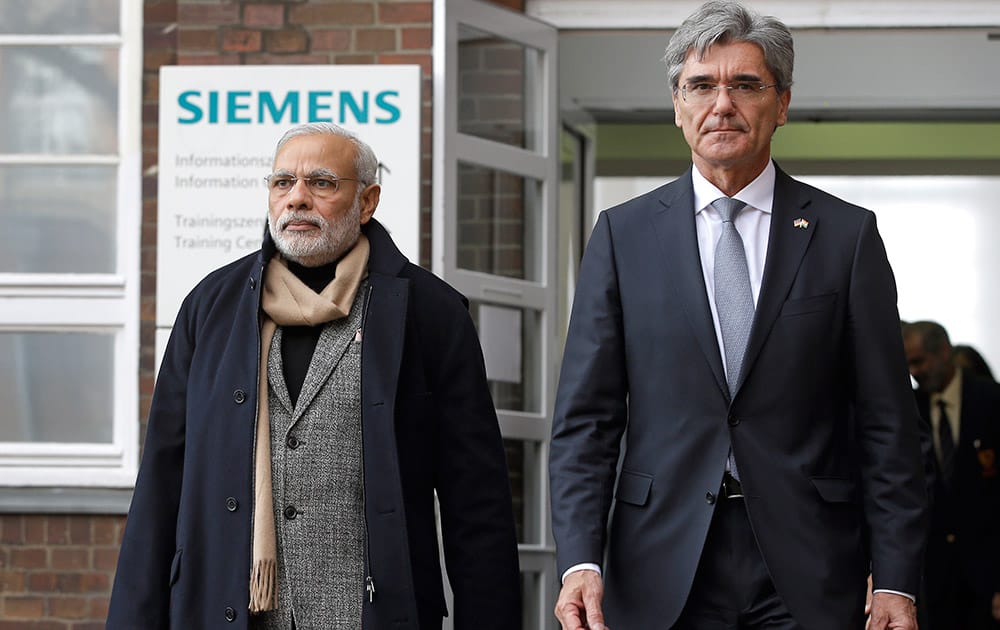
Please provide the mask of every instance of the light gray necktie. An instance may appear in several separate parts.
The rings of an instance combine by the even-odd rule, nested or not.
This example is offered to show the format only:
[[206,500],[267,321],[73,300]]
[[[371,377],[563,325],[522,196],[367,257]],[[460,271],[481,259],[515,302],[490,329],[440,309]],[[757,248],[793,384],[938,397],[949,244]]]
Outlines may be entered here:
[[[747,204],[738,200],[722,197],[710,203],[722,217],[722,232],[715,250],[714,273],[715,301],[722,334],[727,375],[727,383],[731,397],[735,395],[745,351],[755,311],[746,256],[743,242],[734,224],[734,219]],[[731,448],[726,465],[733,476],[739,478]]]

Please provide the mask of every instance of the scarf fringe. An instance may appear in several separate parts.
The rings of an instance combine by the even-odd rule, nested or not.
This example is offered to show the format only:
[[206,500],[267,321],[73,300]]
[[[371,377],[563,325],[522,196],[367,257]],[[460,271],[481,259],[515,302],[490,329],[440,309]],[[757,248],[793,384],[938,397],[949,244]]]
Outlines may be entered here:
[[249,612],[253,614],[257,614],[277,608],[277,587],[276,560],[256,560],[251,571]]

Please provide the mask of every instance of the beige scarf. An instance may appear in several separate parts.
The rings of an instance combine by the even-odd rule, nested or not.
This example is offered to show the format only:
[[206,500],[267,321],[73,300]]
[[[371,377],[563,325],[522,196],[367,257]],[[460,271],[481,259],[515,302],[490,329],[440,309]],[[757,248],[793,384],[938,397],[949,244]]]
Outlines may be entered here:
[[360,282],[367,274],[369,247],[368,239],[362,234],[352,249],[338,262],[334,279],[318,294],[303,283],[288,269],[284,260],[277,256],[267,266],[264,277],[262,303],[264,314],[261,336],[260,361],[258,376],[258,408],[255,447],[255,507],[254,511],[249,611],[255,614],[277,608],[277,548],[273,507],[269,418],[268,407],[268,353],[276,326],[317,326],[348,315],[354,301]]

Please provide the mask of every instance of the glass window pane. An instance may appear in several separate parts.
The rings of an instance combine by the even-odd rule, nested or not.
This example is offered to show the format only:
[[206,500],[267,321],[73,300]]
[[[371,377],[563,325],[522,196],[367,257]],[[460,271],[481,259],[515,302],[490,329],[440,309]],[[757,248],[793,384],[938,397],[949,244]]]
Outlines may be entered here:
[[0,0],[0,34],[43,35],[76,34],[114,34],[119,32],[119,0]]
[[459,25],[458,63],[459,67],[458,86],[458,128],[460,132],[531,150],[539,149],[539,132],[537,121],[533,120],[532,113],[541,109],[533,106],[538,96],[538,76],[534,70],[540,59],[540,51],[464,25]]
[[457,265],[460,269],[483,272],[506,277],[534,281],[540,280],[542,271],[540,260],[543,245],[540,241],[542,210],[541,181],[471,164],[458,162]]
[[118,85],[118,49],[88,46],[0,46],[0,153],[85,154],[113,154],[117,153]]
[[0,232],[0,272],[13,273],[113,273],[116,269],[116,166],[0,166],[0,222],[5,227]]
[[64,333],[22,333],[0,332],[0,402],[0,442],[61,442],[108,443],[112,441],[114,334]]
[[483,350],[490,389],[497,409],[541,413],[541,313],[536,310],[472,302],[469,308],[478,331]]
[[511,485],[517,538],[519,544],[542,544],[540,493],[542,481],[542,466],[539,446],[536,442],[508,439],[504,439],[504,445],[507,457],[508,471]]

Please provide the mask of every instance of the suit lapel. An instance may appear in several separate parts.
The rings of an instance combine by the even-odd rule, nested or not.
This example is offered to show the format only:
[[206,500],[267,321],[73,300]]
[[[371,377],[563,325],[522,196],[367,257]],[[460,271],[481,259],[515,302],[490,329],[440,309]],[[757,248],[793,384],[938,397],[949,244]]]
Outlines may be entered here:
[[654,211],[651,219],[664,259],[665,276],[676,292],[678,304],[682,305],[694,336],[711,368],[721,390],[728,396],[728,388],[701,265],[695,222],[694,196],[690,168],[686,175],[667,186],[660,200],[661,206]]
[[761,350],[786,299],[812,237],[819,226],[815,208],[811,207],[811,196],[806,188],[777,168],[768,245],[761,288],[752,329],[743,361],[740,385],[745,381]]

